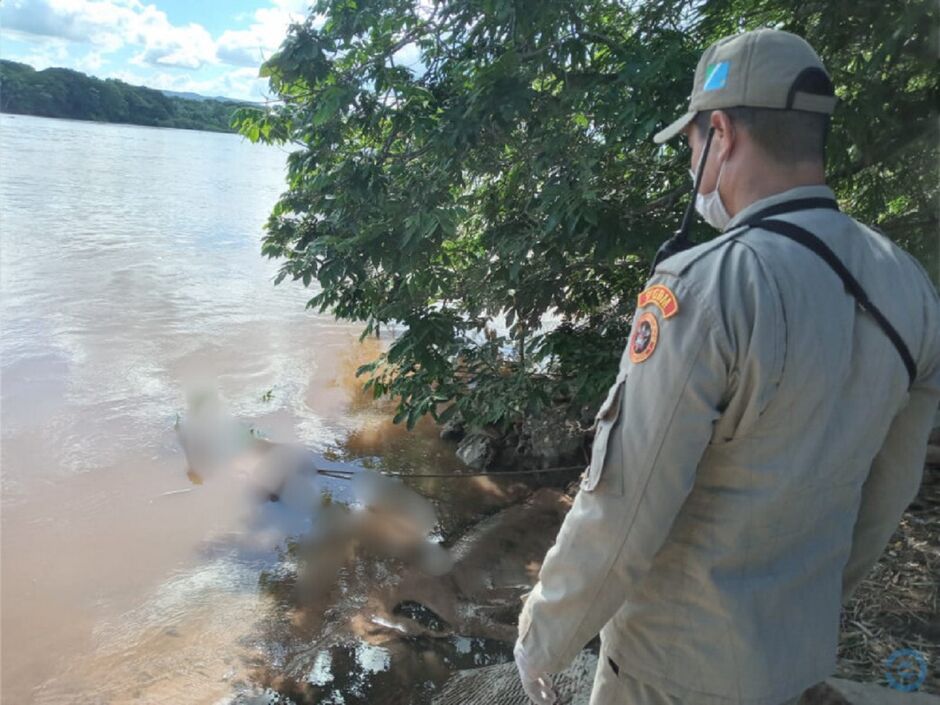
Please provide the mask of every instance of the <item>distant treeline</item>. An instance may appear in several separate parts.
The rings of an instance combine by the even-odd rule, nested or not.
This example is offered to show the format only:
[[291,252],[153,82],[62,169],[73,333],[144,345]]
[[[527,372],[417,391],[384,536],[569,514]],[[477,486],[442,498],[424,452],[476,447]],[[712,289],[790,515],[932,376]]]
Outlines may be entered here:
[[29,115],[211,131],[234,132],[229,123],[234,110],[245,104],[233,101],[195,100],[168,96],[157,90],[140,86],[133,86],[116,79],[98,79],[73,70],[62,68],[49,68],[39,71],[26,64],[0,59],[0,112]]

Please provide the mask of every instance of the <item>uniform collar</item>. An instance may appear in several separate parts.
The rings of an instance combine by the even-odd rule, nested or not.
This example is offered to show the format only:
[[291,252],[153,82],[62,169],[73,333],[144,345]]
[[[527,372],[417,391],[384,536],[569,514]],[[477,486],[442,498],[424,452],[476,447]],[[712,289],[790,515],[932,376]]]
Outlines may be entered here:
[[798,199],[811,198],[826,198],[835,200],[834,192],[826,185],[812,185],[792,188],[755,201],[737,213],[726,226],[723,232],[727,232],[757,212],[767,207]]

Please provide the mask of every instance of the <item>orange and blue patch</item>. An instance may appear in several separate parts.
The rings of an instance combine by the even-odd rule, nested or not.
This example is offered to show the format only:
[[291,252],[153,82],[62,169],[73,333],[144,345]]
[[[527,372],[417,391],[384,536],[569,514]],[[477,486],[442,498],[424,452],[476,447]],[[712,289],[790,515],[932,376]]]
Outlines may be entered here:
[[631,361],[635,364],[643,362],[652,355],[657,345],[659,334],[659,324],[653,312],[645,312],[636,320],[629,344],[629,354]]

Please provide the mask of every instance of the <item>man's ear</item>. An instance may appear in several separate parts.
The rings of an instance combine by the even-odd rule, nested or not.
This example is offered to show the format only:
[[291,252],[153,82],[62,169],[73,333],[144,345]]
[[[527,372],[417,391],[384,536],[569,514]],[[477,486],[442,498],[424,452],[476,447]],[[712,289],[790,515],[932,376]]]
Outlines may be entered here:
[[710,120],[710,124],[715,130],[715,137],[713,143],[712,149],[717,151],[716,157],[723,159],[729,159],[736,140],[736,133],[734,125],[730,118],[724,110],[715,110],[711,113]]

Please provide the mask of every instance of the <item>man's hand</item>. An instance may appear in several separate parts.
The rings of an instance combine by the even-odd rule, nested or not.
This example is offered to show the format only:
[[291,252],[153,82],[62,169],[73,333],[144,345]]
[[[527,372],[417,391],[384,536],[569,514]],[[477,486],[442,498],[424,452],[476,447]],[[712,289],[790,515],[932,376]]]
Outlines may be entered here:
[[514,648],[514,657],[524,691],[534,705],[554,705],[558,700],[552,685],[551,677],[545,673],[533,672],[527,661],[522,645],[517,641]]

